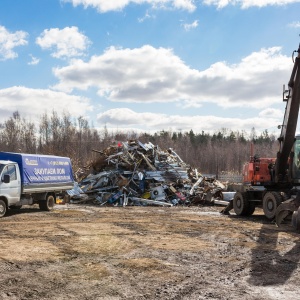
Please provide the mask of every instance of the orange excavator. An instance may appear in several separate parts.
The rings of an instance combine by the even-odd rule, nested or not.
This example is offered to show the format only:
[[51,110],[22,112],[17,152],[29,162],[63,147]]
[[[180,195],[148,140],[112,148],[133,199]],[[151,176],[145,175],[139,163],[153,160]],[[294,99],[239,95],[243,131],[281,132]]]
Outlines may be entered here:
[[[262,207],[266,217],[271,220],[275,218],[278,226],[287,217],[292,215],[292,223],[299,231],[300,227],[300,193],[297,188],[298,186],[300,192],[300,136],[295,136],[298,118],[300,101],[300,44],[298,49],[293,52],[294,65],[288,85],[288,89],[283,88],[283,100],[286,104],[284,117],[282,125],[280,125],[281,133],[278,139],[279,143],[279,148],[276,158],[261,158],[257,155],[253,155],[253,148],[251,151],[250,161],[244,165],[243,172],[243,183],[236,192],[233,199],[221,213],[227,214],[233,207],[235,214],[241,216],[252,215],[256,207]],[[294,58],[294,53],[298,56]]]

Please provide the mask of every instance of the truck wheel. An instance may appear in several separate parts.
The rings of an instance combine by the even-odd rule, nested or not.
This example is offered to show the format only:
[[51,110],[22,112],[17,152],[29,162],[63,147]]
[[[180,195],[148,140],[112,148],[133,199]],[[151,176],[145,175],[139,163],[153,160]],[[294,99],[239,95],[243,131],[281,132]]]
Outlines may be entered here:
[[268,192],[264,195],[263,200],[263,207],[264,215],[270,220],[274,219],[276,215],[276,211],[278,206],[281,204],[282,200],[282,199],[279,193],[275,192]]
[[39,202],[39,206],[41,210],[45,211],[49,211],[53,210],[55,202],[55,199],[53,195],[48,195],[46,200],[40,200]]
[[0,201],[0,217],[2,217],[6,214],[7,208],[5,201],[1,200]]
[[241,216],[252,215],[255,209],[255,204],[249,201],[247,193],[243,192],[244,193],[239,192],[236,192],[233,200],[233,204],[234,212],[237,214],[235,215]]

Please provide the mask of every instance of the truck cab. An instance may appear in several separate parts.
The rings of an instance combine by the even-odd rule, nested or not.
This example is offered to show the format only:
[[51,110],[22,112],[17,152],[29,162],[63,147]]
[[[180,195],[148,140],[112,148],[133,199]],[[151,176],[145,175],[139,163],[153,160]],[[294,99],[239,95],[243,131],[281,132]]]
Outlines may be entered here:
[[19,169],[18,165],[16,163],[9,161],[0,161],[0,179],[1,177],[0,186],[0,194],[3,199],[4,197],[6,201],[8,206],[15,205],[19,202],[20,202],[21,190],[21,181]]

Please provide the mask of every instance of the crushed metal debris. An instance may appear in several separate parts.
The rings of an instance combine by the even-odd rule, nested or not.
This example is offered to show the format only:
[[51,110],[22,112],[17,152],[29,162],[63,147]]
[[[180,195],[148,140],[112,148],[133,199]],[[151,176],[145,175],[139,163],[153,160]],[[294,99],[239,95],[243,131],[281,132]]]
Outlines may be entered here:
[[151,142],[144,144],[137,140],[132,140],[125,142],[119,142],[102,151],[92,150],[99,154],[99,158],[89,167],[89,174],[85,174],[84,170],[79,170],[76,177],[81,177],[72,190],[68,191],[71,203],[91,203],[101,205],[119,206],[136,205],[142,206],[149,205],[157,205],[164,206],[213,204],[215,203],[224,204],[223,193],[226,189],[226,185],[217,180],[213,177],[204,176],[196,169],[192,169],[189,165],[184,162],[174,150],[170,148],[165,151],[154,145]]

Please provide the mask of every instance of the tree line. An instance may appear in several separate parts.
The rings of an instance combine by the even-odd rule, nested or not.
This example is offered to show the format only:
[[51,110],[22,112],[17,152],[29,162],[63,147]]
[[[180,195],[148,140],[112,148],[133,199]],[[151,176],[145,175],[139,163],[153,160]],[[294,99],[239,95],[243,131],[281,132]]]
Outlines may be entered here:
[[243,164],[249,160],[251,143],[254,145],[255,153],[262,157],[276,157],[278,146],[277,137],[266,130],[257,135],[254,127],[249,134],[244,131],[234,131],[223,128],[212,134],[206,132],[194,133],[192,129],[186,132],[175,132],[162,130],[153,134],[147,133],[139,133],[131,131],[126,132],[109,132],[106,127],[100,130],[93,128],[84,117],[73,118],[68,112],[61,115],[53,111],[50,115],[45,113],[41,116],[38,125],[24,118],[17,111],[0,125],[0,151],[27,153],[33,153],[66,156],[71,158],[74,170],[86,167],[97,159],[97,152],[105,149],[117,141],[124,142],[135,138],[143,143],[150,142],[164,150],[171,148],[188,164],[203,173],[216,174],[223,172],[241,173]]

